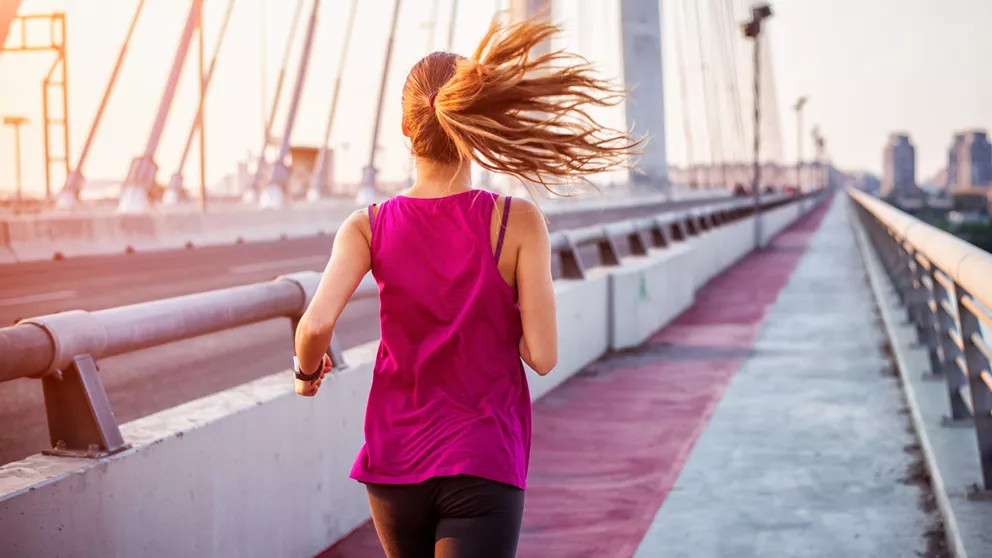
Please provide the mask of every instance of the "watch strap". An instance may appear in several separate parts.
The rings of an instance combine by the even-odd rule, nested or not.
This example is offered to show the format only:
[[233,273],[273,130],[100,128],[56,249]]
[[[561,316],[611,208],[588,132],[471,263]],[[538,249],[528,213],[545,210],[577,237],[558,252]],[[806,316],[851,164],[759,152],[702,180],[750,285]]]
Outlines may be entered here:
[[294,370],[295,378],[301,381],[310,382],[312,383],[318,379],[323,369],[323,362],[319,363],[316,371],[310,374],[304,374],[300,368],[298,360],[294,356]]
[[301,381],[312,382],[316,381],[319,377],[322,370],[322,365],[318,370],[313,373],[308,375],[304,374],[300,371],[295,371],[295,377]]

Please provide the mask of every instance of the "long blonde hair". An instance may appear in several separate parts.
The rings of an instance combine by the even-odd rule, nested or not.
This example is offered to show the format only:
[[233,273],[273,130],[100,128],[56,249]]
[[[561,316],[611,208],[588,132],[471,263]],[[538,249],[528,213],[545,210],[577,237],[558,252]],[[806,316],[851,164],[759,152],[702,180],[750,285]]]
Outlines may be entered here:
[[445,52],[434,52],[414,64],[403,87],[403,117],[415,156],[446,163],[473,161],[488,171],[513,176],[526,183],[541,184],[549,193],[556,193],[550,183],[572,178],[588,182],[586,176],[630,167],[642,139],[632,139],[625,133],[601,125],[586,112],[589,107],[610,107],[624,101],[624,90],[596,76],[589,61],[561,50],[531,57],[533,48],[560,32],[559,27],[535,18],[504,27],[496,16],[471,59]]

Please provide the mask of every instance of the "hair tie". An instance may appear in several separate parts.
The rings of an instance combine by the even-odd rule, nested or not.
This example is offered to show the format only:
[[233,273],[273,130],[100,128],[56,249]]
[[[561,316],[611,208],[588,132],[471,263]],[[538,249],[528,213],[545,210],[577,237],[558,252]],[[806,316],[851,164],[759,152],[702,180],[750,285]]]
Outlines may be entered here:
[[431,109],[431,110],[435,110],[435,100],[438,93],[439,92],[435,91],[429,96],[429,105]]

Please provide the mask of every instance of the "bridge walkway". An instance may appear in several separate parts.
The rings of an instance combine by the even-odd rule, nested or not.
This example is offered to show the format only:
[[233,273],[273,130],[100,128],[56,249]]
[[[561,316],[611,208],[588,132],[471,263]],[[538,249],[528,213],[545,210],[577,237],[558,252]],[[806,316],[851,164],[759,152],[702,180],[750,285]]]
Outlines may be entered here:
[[[701,558],[851,556],[919,556],[940,537],[934,512],[925,509],[926,489],[921,483],[918,448],[907,419],[902,398],[852,232],[846,198],[825,205],[778,236],[764,251],[750,255],[702,288],[693,307],[638,348],[604,356],[534,404],[533,452],[526,507],[518,557],[684,557]],[[342,558],[382,556],[373,526],[368,522],[320,556]]]

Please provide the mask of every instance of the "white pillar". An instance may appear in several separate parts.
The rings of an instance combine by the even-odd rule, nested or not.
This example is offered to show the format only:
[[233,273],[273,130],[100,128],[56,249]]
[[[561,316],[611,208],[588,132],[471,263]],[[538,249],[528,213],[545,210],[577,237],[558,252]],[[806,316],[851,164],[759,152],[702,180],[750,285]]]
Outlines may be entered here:
[[631,183],[648,185],[668,190],[663,75],[661,41],[661,2],[657,0],[620,0],[623,68],[625,85],[630,91],[626,104],[626,116],[628,128],[632,129],[635,137],[647,135],[649,140],[637,165],[640,172],[630,174]]

